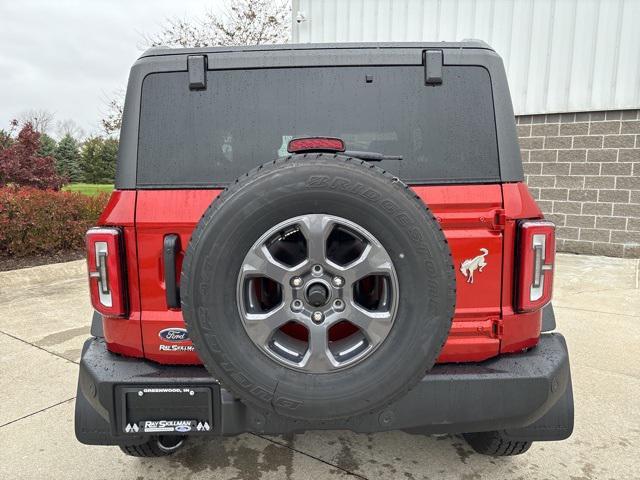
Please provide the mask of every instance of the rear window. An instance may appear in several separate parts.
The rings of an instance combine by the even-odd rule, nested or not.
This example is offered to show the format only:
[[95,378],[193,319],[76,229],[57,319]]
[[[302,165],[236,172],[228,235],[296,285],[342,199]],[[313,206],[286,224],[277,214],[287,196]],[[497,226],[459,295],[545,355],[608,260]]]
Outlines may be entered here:
[[403,158],[379,162],[380,166],[409,183],[420,184],[490,182],[499,180],[499,164],[490,76],[484,68],[472,66],[444,66],[443,83],[437,86],[425,86],[423,67],[419,66],[367,67],[329,67],[207,71],[207,90],[189,91],[187,72],[158,73],[147,76],[143,84],[139,140],[137,182],[139,186],[157,187],[168,186],[222,186],[261,164],[285,154],[289,139],[302,136],[332,136],[344,139],[348,150],[369,151]]

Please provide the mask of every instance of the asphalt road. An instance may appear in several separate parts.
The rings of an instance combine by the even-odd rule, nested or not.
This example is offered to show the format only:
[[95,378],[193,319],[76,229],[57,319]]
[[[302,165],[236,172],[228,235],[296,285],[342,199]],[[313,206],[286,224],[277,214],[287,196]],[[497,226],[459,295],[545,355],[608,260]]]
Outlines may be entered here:
[[265,437],[249,434],[218,441],[195,441],[174,457],[158,459],[129,458],[113,447],[92,447],[79,444],[72,433],[78,362],[81,346],[88,334],[91,315],[83,262],[73,262],[0,273],[0,479],[68,478],[119,479],[207,478],[212,479],[331,479],[352,476],[358,478],[381,479],[640,479],[640,274],[638,261],[596,257],[559,255],[554,303],[559,329],[566,336],[570,350],[577,423],[572,438],[563,442],[535,444],[526,455],[499,460],[474,454],[461,438],[453,436],[425,437],[396,432],[360,436],[346,431],[308,433],[289,437]]

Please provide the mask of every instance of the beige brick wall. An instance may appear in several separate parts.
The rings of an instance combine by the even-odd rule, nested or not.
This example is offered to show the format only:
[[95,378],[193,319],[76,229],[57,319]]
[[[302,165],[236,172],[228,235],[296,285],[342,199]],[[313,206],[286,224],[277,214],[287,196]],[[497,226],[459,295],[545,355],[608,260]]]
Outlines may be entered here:
[[640,258],[640,110],[594,112],[521,116],[516,118],[526,182],[547,217],[557,224],[557,246],[559,251],[623,257]]

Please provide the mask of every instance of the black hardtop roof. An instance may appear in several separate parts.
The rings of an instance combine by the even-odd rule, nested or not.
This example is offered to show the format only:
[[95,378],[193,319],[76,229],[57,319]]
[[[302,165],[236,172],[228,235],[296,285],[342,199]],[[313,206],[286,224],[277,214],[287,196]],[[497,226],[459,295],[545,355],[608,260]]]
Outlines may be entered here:
[[400,66],[425,64],[424,50],[442,50],[442,64],[448,66],[470,66],[484,68],[490,75],[500,169],[500,177],[503,182],[522,181],[524,177],[507,78],[501,58],[488,44],[480,40],[466,40],[459,42],[388,42],[262,45],[229,47],[177,48],[156,47],[145,51],[133,65],[129,78],[121,131],[115,184],[118,189],[137,189],[138,150],[142,89],[145,78],[153,74],[188,72],[189,56],[203,56],[208,58],[203,64],[206,72],[221,70],[245,70],[265,68],[328,67],[353,66]]
[[236,53],[240,54],[248,52],[301,51],[334,50],[366,50],[389,49],[470,49],[494,50],[485,41],[474,39],[468,39],[458,42],[362,42],[340,43],[315,43],[293,44],[272,44],[237,46],[208,47],[198,48],[187,48],[153,47],[143,52],[139,58],[174,55],[212,54],[221,53]]

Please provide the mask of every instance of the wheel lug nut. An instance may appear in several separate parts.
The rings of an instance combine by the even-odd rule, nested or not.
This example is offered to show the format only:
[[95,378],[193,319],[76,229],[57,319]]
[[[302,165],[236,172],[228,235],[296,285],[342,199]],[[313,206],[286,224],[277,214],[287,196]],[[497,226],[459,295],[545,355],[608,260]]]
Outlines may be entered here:
[[302,287],[303,282],[302,278],[298,277],[293,277],[290,282],[292,287],[299,288],[301,285]]
[[334,310],[338,311],[342,311],[344,310],[345,306],[344,302],[340,299],[335,299],[333,303],[333,306]]
[[323,273],[323,269],[321,265],[317,264],[312,267],[312,273],[317,276],[321,275]]
[[297,312],[302,310],[303,306],[303,304],[301,300],[297,299],[293,301],[291,305],[291,310]]
[[343,278],[339,276],[337,276],[332,279],[333,286],[340,288],[345,285],[344,284],[345,282]]
[[314,323],[319,324],[323,322],[324,320],[324,315],[323,313],[319,311],[315,311],[312,315],[312,319]]

